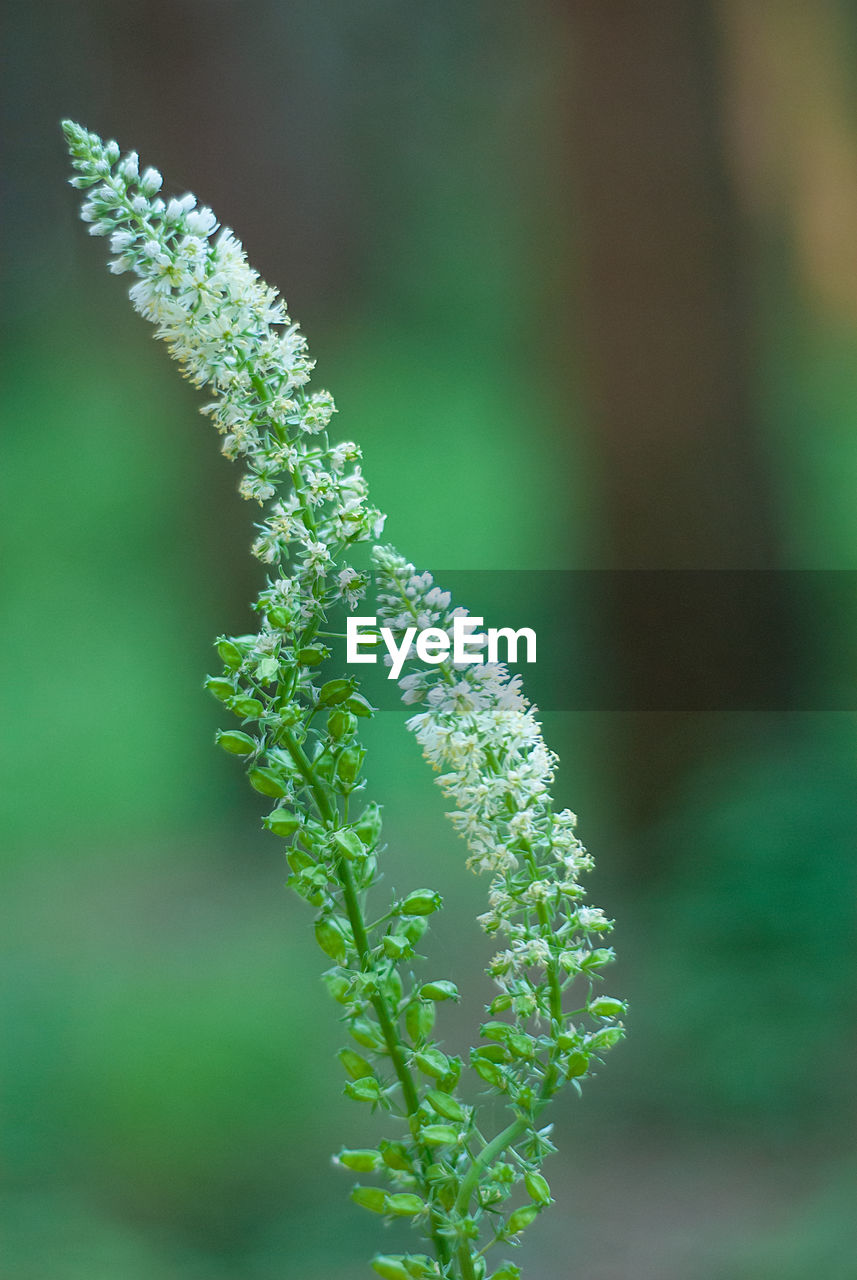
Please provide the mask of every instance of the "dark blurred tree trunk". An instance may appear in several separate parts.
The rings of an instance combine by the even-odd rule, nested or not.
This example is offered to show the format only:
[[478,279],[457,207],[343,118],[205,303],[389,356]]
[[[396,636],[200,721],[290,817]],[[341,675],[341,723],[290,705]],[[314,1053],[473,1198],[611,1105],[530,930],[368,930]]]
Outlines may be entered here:
[[[582,335],[585,388],[596,444],[608,569],[772,569],[780,562],[763,446],[750,401],[753,329],[739,213],[726,171],[717,67],[717,34],[711,6],[682,0],[570,0],[565,8],[571,51],[569,106],[572,186],[579,229],[576,317]],[[655,817],[660,801],[703,747],[699,717],[640,714],[629,716],[627,740],[619,748],[629,822]],[[636,668],[629,686],[629,709],[633,710],[634,691],[669,687],[669,676],[644,592],[617,589],[614,619],[622,652],[634,652]],[[723,616],[721,635],[696,637],[725,661],[742,662],[742,655],[776,650],[783,628],[783,612],[767,590],[758,607]]]

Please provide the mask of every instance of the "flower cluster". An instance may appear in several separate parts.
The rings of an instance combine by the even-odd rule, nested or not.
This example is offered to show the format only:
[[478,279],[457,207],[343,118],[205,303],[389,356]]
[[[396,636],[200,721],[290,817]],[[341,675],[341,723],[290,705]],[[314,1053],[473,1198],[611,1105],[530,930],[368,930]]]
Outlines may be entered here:
[[[518,1103],[530,1101],[535,1078],[540,1099],[553,1092],[562,1080],[580,1080],[604,1051],[621,1039],[622,1001],[595,993],[595,983],[614,952],[601,941],[613,926],[601,910],[586,904],[579,876],[591,867],[591,859],[577,837],[575,814],[554,809],[550,792],[557,758],[545,745],[536,713],[520,691],[520,679],[498,663],[456,665],[451,658],[433,667],[408,672],[400,681],[404,702],[425,707],[408,721],[432,767],[440,773],[438,783],[454,806],[448,816],[470,849],[469,867],[491,875],[487,910],[478,920],[487,934],[502,936],[504,945],[491,960],[488,970],[500,989],[489,1010],[494,1015],[510,1013],[513,1020],[487,1023],[482,1031],[493,1047],[473,1050],[473,1064],[485,1079]],[[454,619],[465,611],[451,608],[451,597],[390,547],[375,547],[373,555],[378,571],[379,618],[400,637],[412,625],[437,627],[452,634]],[[587,988],[571,1023],[565,1011],[565,992],[580,978]]]
[[[435,1254],[377,1255],[372,1267],[388,1280],[488,1280],[486,1253],[492,1244],[514,1241],[552,1199],[538,1166],[552,1144],[538,1117],[564,1080],[575,1083],[620,1035],[621,1002],[594,994],[593,984],[613,953],[592,943],[611,926],[599,911],[585,905],[576,876],[589,865],[569,812],[554,813],[549,793],[555,761],[515,680],[499,665],[413,672],[401,680],[405,701],[424,707],[410,722],[454,805],[452,820],[470,848],[470,866],[493,876],[482,927],[504,940],[490,967],[500,989],[470,1060],[478,1078],[512,1107],[512,1123],[490,1140],[480,1132],[478,1110],[458,1095],[464,1065],[433,1037],[437,1005],[459,997],[454,982],[414,976],[419,941],[443,900],[432,888],[415,889],[366,915],[382,849],[380,809],[365,799],[359,724],[373,712],[353,677],[330,669],[329,616],[339,606],[355,609],[368,588],[368,574],[351,563],[354,545],[378,540],[384,517],[369,504],[357,446],[328,439],[334,404],[328,392],[307,390],[313,363],[277,292],[261,281],[234,235],[191,195],[163,198],[161,175],[78,125],[63,124],[75,171],[73,184],[87,192],[82,213],[92,233],[109,238],[112,272],[132,274],[131,301],[166,343],[187,378],[213,395],[204,409],[222,437],[223,454],[245,464],[239,491],[264,509],[252,550],[269,575],[255,603],[258,631],[216,641],[223,668],[206,686],[241,724],[217,734],[221,747],[244,761],[252,787],[273,803],[264,825],[286,843],[291,887],[316,910],[315,939],[331,965],[324,976],[351,1038],[340,1054],[348,1095],[396,1123],[395,1136],[368,1148],[343,1148],[336,1159],[344,1168],[384,1180],[352,1191],[354,1202],[387,1218],[408,1217],[419,1227]],[[389,548],[376,549],[383,614],[392,628],[452,626],[451,599]],[[581,975],[590,986],[577,1024],[564,1012],[564,992]],[[515,1280],[520,1269],[506,1262],[489,1280]],[[521,1184],[527,1199],[507,1215],[506,1203]]]
[[[331,444],[326,431],[336,407],[328,391],[307,392],[312,367],[303,334],[291,322],[281,298],[249,265],[239,240],[190,194],[165,200],[159,193],[164,181],[153,167],[140,172],[137,154],[120,155],[119,147],[69,122],[64,127],[77,173],[72,184],[89,190],[81,214],[92,234],[107,237],[112,254],[110,271],[138,276],[129,293],[135,309],[151,323],[193,385],[210,387],[215,398],[203,408],[223,437],[222,450],[229,459],[243,458],[246,469],[238,489],[244,497],[264,505],[285,481],[290,491],[275,503],[260,526],[253,553],[270,566],[289,556],[305,590],[307,613],[333,563],[347,546],[379,536],[384,517],[367,503],[367,486],[359,468],[360,449],[351,442]],[[343,564],[334,583],[355,604],[363,585],[362,574]]]

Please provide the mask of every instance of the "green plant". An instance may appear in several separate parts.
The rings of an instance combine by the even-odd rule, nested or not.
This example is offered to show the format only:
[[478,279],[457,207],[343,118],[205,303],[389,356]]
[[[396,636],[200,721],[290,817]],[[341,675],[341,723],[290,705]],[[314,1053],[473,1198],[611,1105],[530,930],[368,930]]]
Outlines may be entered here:
[[[492,876],[482,928],[507,940],[488,967],[499,988],[467,1066],[444,1051],[434,1031],[437,1007],[459,996],[453,981],[412,976],[419,942],[443,900],[433,888],[417,888],[379,908],[375,899],[382,824],[379,805],[365,799],[360,722],[374,712],[352,674],[331,668],[330,615],[337,608],[355,609],[368,590],[370,574],[351,563],[358,543],[373,543],[381,619],[401,638],[415,622],[450,632],[457,614],[448,595],[379,540],[384,516],[369,505],[357,446],[328,439],[334,404],[328,393],[307,391],[313,363],[280,298],[249,266],[239,241],[190,195],[163,200],[161,175],[70,121],[63,125],[76,173],[71,182],[88,191],[82,213],[93,234],[110,237],[111,271],[136,275],[130,297],[195,385],[209,387],[214,398],[204,408],[220,432],[225,456],[245,462],[240,492],[266,509],[252,550],[270,572],[255,604],[260,626],[254,634],[218,638],[223,670],[206,684],[239,724],[218,734],[220,746],[244,760],[252,786],[272,803],[264,825],[286,845],[291,887],[315,909],[315,939],[329,961],[326,984],[343,1013],[351,1043],[340,1052],[349,1097],[389,1117],[390,1137],[372,1147],[339,1151],[339,1164],[373,1180],[351,1191],[356,1203],[380,1216],[412,1218],[432,1253],[375,1256],[372,1266],[381,1277],[513,1280],[520,1270],[508,1261],[489,1273],[486,1257],[495,1245],[514,1243],[552,1200],[541,1162],[554,1149],[542,1116],[551,1098],[567,1082],[576,1087],[622,1034],[623,1002],[594,992],[612,949],[599,944],[612,926],[600,910],[585,905],[577,876],[590,865],[569,811],[555,812],[550,795],[555,759],[545,746],[535,714],[503,667],[491,663],[458,668],[448,657],[428,672],[413,661],[401,683],[405,701],[424,707],[409,722],[454,806],[452,823],[468,842],[471,866]],[[507,1104],[511,1119],[495,1136],[482,1133],[483,1108],[470,1086]]]

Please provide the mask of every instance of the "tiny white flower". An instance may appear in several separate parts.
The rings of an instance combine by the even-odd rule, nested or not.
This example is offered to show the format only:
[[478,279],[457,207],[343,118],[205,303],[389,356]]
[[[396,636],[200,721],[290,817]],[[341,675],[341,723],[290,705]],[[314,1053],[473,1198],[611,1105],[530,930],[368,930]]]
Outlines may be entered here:
[[206,206],[187,214],[186,221],[188,228],[192,234],[202,237],[208,237],[217,226],[217,220],[212,210]]
[[159,171],[153,168],[147,168],[141,177],[139,182],[140,188],[144,195],[150,197],[154,196],[160,189],[163,183],[163,178]]

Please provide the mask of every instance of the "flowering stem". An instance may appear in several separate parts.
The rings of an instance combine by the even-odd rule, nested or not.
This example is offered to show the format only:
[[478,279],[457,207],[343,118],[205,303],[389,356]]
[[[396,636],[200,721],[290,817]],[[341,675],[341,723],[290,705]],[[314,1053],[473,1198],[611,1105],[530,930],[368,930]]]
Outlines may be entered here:
[[[400,1041],[393,1018],[383,997],[379,992],[371,997],[371,1004],[378,1018],[379,1027],[396,1075],[400,1083],[408,1119],[416,1118],[420,1105],[418,1092],[411,1072],[402,1054]],[[366,925],[358,894],[350,867],[344,858],[339,858],[335,866],[342,890],[344,903],[363,972],[372,973],[373,967]],[[315,775],[310,761],[291,733],[286,730],[282,739],[297,767],[312,793],[319,813],[326,826],[333,831],[337,825],[337,816],[321,782]],[[449,1246],[439,1231],[436,1216],[432,1210],[431,1235],[439,1262],[449,1262]],[[426,1182],[425,1174],[430,1158],[423,1148],[420,1155],[424,1186]],[[468,1262],[471,1270],[463,1272],[463,1280],[469,1280],[473,1275],[472,1266],[469,1262],[470,1252],[467,1245]]]
[[[484,1280],[487,1249],[520,1236],[552,1198],[538,1167],[554,1147],[535,1119],[564,1081],[578,1083],[622,1036],[624,1002],[592,991],[613,950],[595,943],[612,926],[601,911],[586,904],[576,876],[591,865],[569,810],[555,811],[549,790],[556,761],[518,684],[497,661],[475,666],[453,654],[433,670],[417,669],[401,680],[405,702],[425,704],[409,723],[454,805],[451,820],[468,842],[471,869],[490,872],[489,908],[478,923],[507,941],[487,969],[500,988],[471,1055],[471,1068],[511,1109],[515,1119],[489,1142],[480,1133],[478,1108],[457,1098],[462,1058],[445,1054],[432,1034],[436,1002],[459,998],[457,984],[437,977],[426,983],[404,969],[443,898],[431,888],[415,889],[367,925],[364,908],[377,879],[382,813],[374,802],[350,803],[365,788],[360,722],[374,711],[349,671],[328,671],[331,610],[343,603],[353,612],[369,587],[368,574],[345,562],[358,543],[374,543],[381,620],[405,635],[431,621],[454,641],[461,609],[451,609],[451,598],[390,548],[378,547],[384,516],[369,504],[356,443],[332,443],[327,430],[336,406],[327,391],[306,391],[313,365],[281,298],[249,265],[239,240],[190,194],[163,200],[157,170],[139,171],[138,157],[68,121],[63,124],[75,171],[72,184],[88,192],[81,214],[94,234],[109,237],[112,272],[136,276],[129,297],[195,385],[209,387],[214,399],[202,409],[222,435],[224,456],[246,463],[238,492],[266,509],[252,552],[271,572],[253,607],[261,617],[257,634],[217,639],[223,671],[205,684],[242,725],[216,735],[223,749],[243,759],[253,788],[276,803],[263,823],[286,843],[291,887],[317,910],[315,939],[332,964],[324,979],[363,1055],[342,1049],[348,1096],[384,1109],[409,1130],[370,1149],[342,1150],[336,1160],[349,1170],[376,1173],[391,1187],[355,1185],[354,1202],[389,1219],[409,1217],[433,1243],[435,1255],[377,1255],[375,1273],[398,1280]],[[564,1011],[562,994],[576,978],[589,984],[583,1008]],[[518,1186],[530,1200],[505,1214]],[[496,1275],[518,1276],[518,1268],[506,1264]]]
[[482,1174],[503,1152],[527,1131],[530,1126],[528,1119],[519,1117],[503,1130],[488,1144],[474,1161],[461,1183],[455,1206],[456,1212],[461,1215],[466,1214],[471,1197],[479,1182]]

